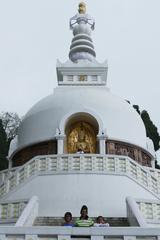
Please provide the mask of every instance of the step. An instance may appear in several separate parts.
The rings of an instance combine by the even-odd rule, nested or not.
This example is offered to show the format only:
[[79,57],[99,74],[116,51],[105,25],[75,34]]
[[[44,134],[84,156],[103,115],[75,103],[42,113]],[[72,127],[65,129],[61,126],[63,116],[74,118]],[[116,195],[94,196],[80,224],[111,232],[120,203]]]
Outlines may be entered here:
[[[36,218],[34,224],[32,225],[37,226],[63,226],[64,222],[64,219],[61,217],[50,217],[44,216],[46,217],[41,216],[43,217],[38,217]],[[125,227],[129,226],[129,224],[127,218],[113,218],[109,217],[111,218],[105,218],[105,221],[110,224],[111,227]],[[73,217],[73,223],[75,223],[75,222],[77,218],[78,217]],[[96,222],[96,218],[94,216],[93,218],[91,218],[95,221],[93,222]]]

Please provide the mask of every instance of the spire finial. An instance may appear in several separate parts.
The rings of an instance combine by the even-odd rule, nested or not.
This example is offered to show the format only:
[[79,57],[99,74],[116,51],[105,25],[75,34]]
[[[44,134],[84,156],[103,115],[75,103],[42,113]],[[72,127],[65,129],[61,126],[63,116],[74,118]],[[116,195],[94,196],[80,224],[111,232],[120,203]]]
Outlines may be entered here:
[[71,45],[69,54],[69,58],[74,62],[78,62],[80,60],[85,60],[94,61],[96,55],[92,41],[91,37],[91,33],[93,29],[94,31],[95,22],[93,18],[89,16],[86,12],[86,5],[84,2],[80,2],[78,6],[79,6],[78,12],[75,16],[70,19],[70,28],[73,32],[74,37],[73,37]]
[[86,4],[84,2],[80,2],[79,5],[79,9],[78,10],[79,14],[86,14]]

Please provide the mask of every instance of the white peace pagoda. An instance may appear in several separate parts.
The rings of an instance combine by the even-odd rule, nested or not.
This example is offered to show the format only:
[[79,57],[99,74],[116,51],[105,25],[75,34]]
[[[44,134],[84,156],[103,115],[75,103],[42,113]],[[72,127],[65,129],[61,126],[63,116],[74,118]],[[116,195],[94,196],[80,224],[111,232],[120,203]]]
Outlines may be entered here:
[[[12,141],[9,153],[9,169],[0,172],[0,239],[25,239],[29,240],[50,239],[68,240],[73,239],[88,239],[96,240],[109,239],[116,240],[123,239],[127,240],[144,239],[160,239],[160,171],[154,168],[155,154],[152,141],[146,137],[145,127],[140,116],[126,100],[114,95],[107,86],[107,62],[99,63],[96,59],[96,55],[91,37],[91,33],[95,24],[94,19],[86,13],[86,7],[85,3],[80,3],[78,13],[70,21],[70,28],[74,32],[69,54],[69,59],[66,63],[57,62],[57,76],[58,86],[54,89],[54,93],[46,97],[33,106],[23,119],[19,129],[18,136]],[[89,209],[89,216],[94,218],[102,214],[110,224],[110,227],[99,228],[95,227],[88,228],[68,227],[63,227],[63,216],[66,211],[71,211],[74,218],[79,217],[80,207],[85,204]]]

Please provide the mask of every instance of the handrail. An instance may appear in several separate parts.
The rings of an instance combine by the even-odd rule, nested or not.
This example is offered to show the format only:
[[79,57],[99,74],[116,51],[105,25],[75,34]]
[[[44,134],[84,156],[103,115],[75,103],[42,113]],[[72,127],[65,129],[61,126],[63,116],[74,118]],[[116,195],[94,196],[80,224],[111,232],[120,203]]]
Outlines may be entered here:
[[17,221],[15,226],[18,227],[28,226],[32,226],[35,219],[38,215],[38,200],[37,196],[33,196],[29,201],[27,205],[24,209],[22,213]]
[[129,197],[126,198],[127,211],[127,215],[130,225],[133,226],[147,227],[147,224],[141,212],[138,207],[137,203],[136,202],[133,198],[129,196]]
[[84,173],[109,174],[107,173],[126,175],[133,179],[151,192],[159,198],[158,194],[160,193],[160,184],[158,180],[144,167],[137,163],[129,157],[125,156],[112,155],[90,154],[63,154],[61,155],[43,155],[35,157],[25,164],[17,169],[14,173],[5,180],[5,182],[0,185],[0,195],[3,196],[11,191],[31,177],[37,174],[56,174],[63,173],[67,174],[74,173]]
[[14,236],[14,239],[37,239],[37,240],[48,237],[47,238],[48,240],[57,239],[66,239],[70,240],[72,236],[79,237],[86,239],[86,236],[91,236],[89,237],[93,240],[93,239],[102,240],[102,236],[104,238],[108,238],[114,240],[121,239],[125,239],[127,240],[132,239],[136,240],[137,239],[143,239],[145,240],[147,236],[148,238],[146,239],[159,239],[160,233],[160,232],[159,228],[152,228],[146,227],[148,228],[138,227],[98,227],[87,227],[83,228],[77,227],[66,227],[62,226],[56,227],[52,226],[48,227],[22,227],[6,226],[2,226],[4,227],[0,227],[0,238],[8,240],[13,238]]

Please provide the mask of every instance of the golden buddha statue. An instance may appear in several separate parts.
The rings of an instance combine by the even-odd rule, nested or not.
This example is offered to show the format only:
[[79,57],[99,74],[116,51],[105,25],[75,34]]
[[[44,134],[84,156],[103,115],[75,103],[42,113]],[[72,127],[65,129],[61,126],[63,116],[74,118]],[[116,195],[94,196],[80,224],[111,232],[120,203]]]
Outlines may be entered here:
[[86,12],[86,4],[83,2],[82,1],[79,5],[79,9],[78,10],[79,14],[85,14]]
[[96,143],[96,139],[94,131],[91,126],[87,123],[83,122],[81,122],[74,124],[74,125],[70,131],[67,138],[67,145],[68,153],[75,153],[81,151],[82,151],[85,153],[95,153]]
[[85,135],[85,129],[83,128],[83,124],[81,123],[80,131],[78,133],[78,138],[76,143],[76,147],[77,151],[81,150],[82,151],[85,153],[89,153],[90,151],[90,149],[89,144]]

